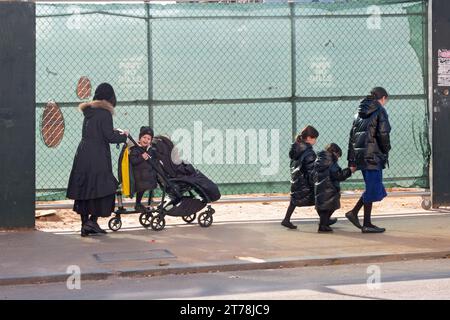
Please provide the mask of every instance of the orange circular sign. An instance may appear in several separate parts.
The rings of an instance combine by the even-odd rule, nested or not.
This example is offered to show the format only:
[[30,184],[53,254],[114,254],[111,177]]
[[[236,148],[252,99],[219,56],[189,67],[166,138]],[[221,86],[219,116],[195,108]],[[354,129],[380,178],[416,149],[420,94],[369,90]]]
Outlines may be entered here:
[[58,146],[62,140],[64,135],[65,127],[65,123],[63,115],[58,105],[53,101],[49,101],[47,104],[42,115],[41,122],[41,134],[44,142],[46,146],[54,148]]
[[81,99],[87,99],[91,96],[91,92],[92,88],[91,83],[88,77],[84,76],[82,76],[78,81],[77,86],[77,90],[76,90],[78,98]]

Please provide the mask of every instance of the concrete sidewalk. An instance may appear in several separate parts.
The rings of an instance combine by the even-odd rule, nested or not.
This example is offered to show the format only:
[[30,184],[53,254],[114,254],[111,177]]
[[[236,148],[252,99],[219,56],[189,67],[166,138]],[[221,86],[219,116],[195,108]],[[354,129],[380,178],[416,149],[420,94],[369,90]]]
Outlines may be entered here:
[[157,232],[143,229],[135,230],[125,230],[101,236],[81,238],[78,233],[47,233],[38,231],[22,232],[0,232],[0,285],[63,281],[68,278],[68,267],[75,265],[81,269],[82,279],[104,279],[111,276],[139,276],[178,273],[224,271],[352,263],[365,263],[419,259],[450,258],[450,214],[446,213],[427,215],[406,217],[374,218],[374,224],[388,228],[385,234],[363,234],[346,220],[342,219],[335,225],[333,234],[317,234],[317,221],[295,221],[300,227],[296,230],[289,230],[283,227],[277,222],[216,223],[208,228],[200,228],[198,224],[167,226],[163,231]]

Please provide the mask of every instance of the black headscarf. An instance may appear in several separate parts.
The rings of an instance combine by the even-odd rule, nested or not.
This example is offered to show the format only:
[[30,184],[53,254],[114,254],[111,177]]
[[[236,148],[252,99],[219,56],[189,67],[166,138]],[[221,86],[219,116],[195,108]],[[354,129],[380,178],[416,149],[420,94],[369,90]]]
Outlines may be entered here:
[[95,93],[93,100],[105,100],[109,102],[115,107],[116,105],[116,98],[114,90],[112,86],[108,83],[102,83],[96,88]]

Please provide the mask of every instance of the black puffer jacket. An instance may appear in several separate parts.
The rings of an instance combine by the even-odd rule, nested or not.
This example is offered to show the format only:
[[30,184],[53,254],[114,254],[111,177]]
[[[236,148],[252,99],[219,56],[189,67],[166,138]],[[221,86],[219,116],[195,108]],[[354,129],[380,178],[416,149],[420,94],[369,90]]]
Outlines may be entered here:
[[391,148],[390,141],[390,134],[391,128],[386,110],[378,101],[366,97],[360,104],[356,118],[353,123],[350,135],[348,151],[348,158],[349,166],[356,165],[358,170],[369,170],[384,169],[388,160],[389,152]]
[[[142,156],[143,152],[142,148],[137,146],[130,147],[130,154],[129,158],[131,163],[133,167],[133,173],[135,181],[136,191],[139,192],[156,189],[157,187],[157,180],[156,173],[149,162],[145,160]],[[147,153],[151,154],[150,153],[147,148]]]
[[340,182],[345,180],[351,176],[351,170],[348,168],[342,170],[337,163],[337,158],[331,153],[327,151],[321,151],[318,155],[315,164],[314,174],[315,188],[315,206],[316,210],[328,210],[333,211],[340,208]]
[[303,142],[298,143],[294,142],[291,147],[289,154],[291,161],[291,202],[297,206],[310,206],[314,205],[314,186],[313,177],[314,163],[316,159],[316,155],[310,144]]

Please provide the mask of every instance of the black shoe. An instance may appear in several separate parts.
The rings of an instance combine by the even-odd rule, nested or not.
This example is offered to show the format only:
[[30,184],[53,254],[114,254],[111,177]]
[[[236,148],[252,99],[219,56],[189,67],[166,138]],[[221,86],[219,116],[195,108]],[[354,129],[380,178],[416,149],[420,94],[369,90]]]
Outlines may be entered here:
[[82,229],[84,228],[89,234],[106,234],[107,232],[99,227],[98,223],[97,223],[90,220],[86,222]]
[[90,221],[90,222],[87,226],[87,222],[82,225],[81,232],[81,237],[86,237],[90,235],[97,234],[98,234],[94,229],[92,225],[92,221]]
[[281,225],[286,227],[290,229],[297,229],[297,226],[293,224],[289,221],[283,220],[281,223]]
[[84,225],[81,229],[81,237],[86,237],[90,235],[88,234],[91,234],[89,231],[84,228]]
[[362,229],[362,227],[357,216],[357,215],[354,214],[353,211],[350,211],[345,214],[345,215],[348,220],[355,226],[360,229]]
[[337,223],[338,219],[336,218],[330,218],[329,221],[328,226],[335,225],[333,224]]
[[333,232],[333,229],[327,225],[319,225],[319,227],[318,232],[321,233]]
[[376,226],[372,225],[370,226],[366,226],[362,227],[362,233],[382,233],[386,231],[386,229],[384,228],[380,228]]
[[95,230],[99,233],[103,234],[107,234],[107,231],[106,231],[99,226],[98,222],[93,222],[94,226],[95,226]]

